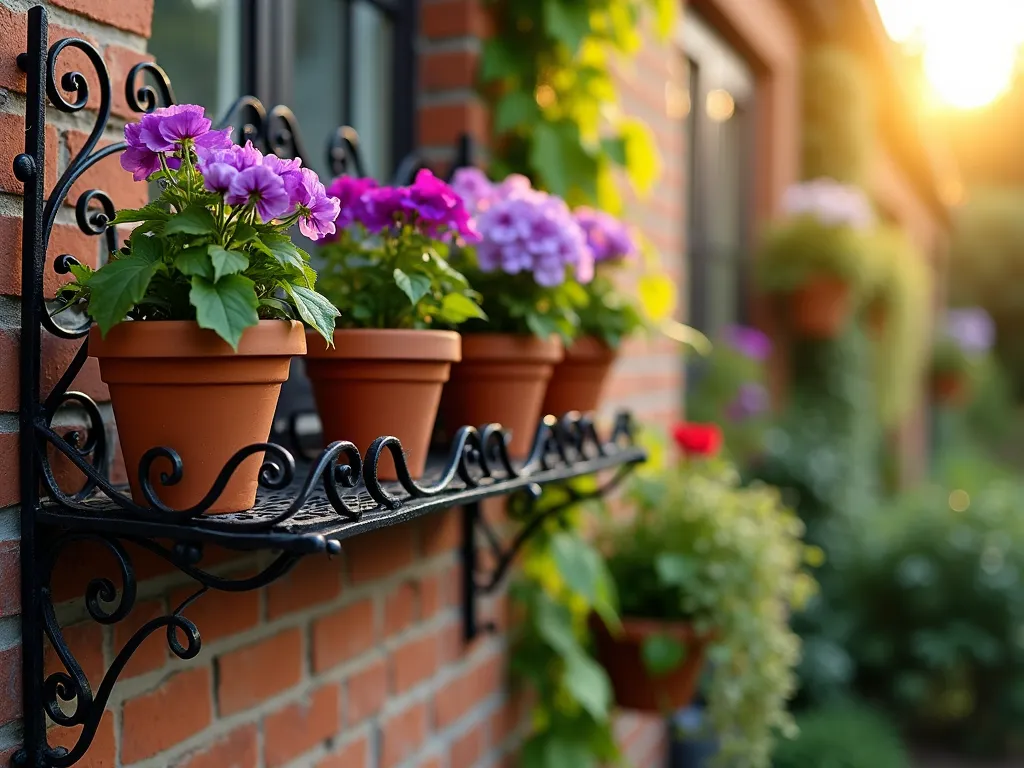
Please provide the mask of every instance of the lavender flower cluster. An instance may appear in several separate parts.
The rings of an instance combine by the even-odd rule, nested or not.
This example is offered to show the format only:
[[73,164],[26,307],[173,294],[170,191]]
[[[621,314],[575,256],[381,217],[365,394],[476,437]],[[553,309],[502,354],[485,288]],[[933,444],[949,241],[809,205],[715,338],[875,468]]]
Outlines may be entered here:
[[147,179],[164,168],[175,171],[192,166],[193,152],[196,158],[194,166],[201,176],[205,190],[222,196],[228,206],[251,206],[263,222],[291,219],[297,221],[301,232],[315,241],[335,233],[340,210],[339,200],[328,194],[315,172],[301,166],[301,159],[284,160],[272,155],[264,155],[248,141],[244,147],[232,144],[231,129],[214,130],[202,107],[194,105],[174,105],[144,115],[139,122],[126,125],[124,134],[127,147],[120,157],[121,166],[138,181]]
[[482,172],[473,168],[462,168],[455,173],[451,186],[465,202],[475,219],[481,240],[477,248],[477,257],[480,268],[486,272],[502,271],[508,274],[530,272],[538,285],[549,287],[561,285],[570,273],[580,282],[586,283],[593,279],[595,254],[588,242],[587,234],[562,199],[532,188],[529,180],[520,175],[511,175],[498,184],[490,182]]
[[418,172],[412,185],[400,187],[380,186],[373,179],[342,176],[333,181],[327,192],[339,198],[341,210],[336,223],[339,230],[348,228],[355,223],[361,224],[368,232],[375,233],[410,225],[427,236],[440,239],[449,239],[453,236],[468,244],[479,242],[480,238],[475,228],[469,212],[462,199],[450,186],[426,168]]
[[575,209],[574,214],[576,220],[584,232],[596,263],[632,258],[637,252],[637,246],[629,230],[620,220],[605,212],[588,207],[582,206]]
[[979,307],[951,309],[947,311],[945,321],[945,333],[950,338],[967,354],[982,354],[988,352],[994,346],[996,331],[994,321],[987,311]]
[[870,202],[859,188],[826,178],[822,178],[792,185],[785,192],[782,202],[783,214],[792,217],[807,215],[815,217],[826,226],[848,226],[859,231],[867,230],[874,225],[875,217]]

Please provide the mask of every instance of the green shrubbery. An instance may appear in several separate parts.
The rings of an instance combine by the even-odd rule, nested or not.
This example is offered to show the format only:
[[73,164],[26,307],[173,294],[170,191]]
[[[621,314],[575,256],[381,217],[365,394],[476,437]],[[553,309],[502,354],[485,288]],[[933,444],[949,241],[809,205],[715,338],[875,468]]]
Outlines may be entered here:
[[851,702],[845,702],[820,709],[808,711],[798,718],[799,735],[794,739],[780,742],[773,759],[773,768],[909,768],[910,762],[896,729],[883,714],[864,705]]

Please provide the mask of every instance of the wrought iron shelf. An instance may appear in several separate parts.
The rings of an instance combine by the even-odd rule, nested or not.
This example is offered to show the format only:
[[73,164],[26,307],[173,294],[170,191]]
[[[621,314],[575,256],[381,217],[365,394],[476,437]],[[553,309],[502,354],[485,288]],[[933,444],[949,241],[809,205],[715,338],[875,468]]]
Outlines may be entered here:
[[[277,550],[302,555],[339,552],[345,540],[372,531],[412,520],[437,510],[473,504],[490,497],[507,495],[643,462],[646,452],[633,444],[628,416],[621,414],[610,441],[576,439],[559,447],[555,436],[561,432],[567,436],[583,427],[587,436],[597,437],[586,417],[568,416],[559,423],[549,417],[539,428],[535,458],[522,462],[505,462],[498,456],[499,469],[482,470],[476,450],[467,446],[454,464],[440,457],[431,461],[422,481],[378,483],[369,477],[340,492],[341,512],[321,485],[307,493],[309,479],[317,475],[317,462],[298,464],[293,482],[279,490],[261,490],[254,508],[248,512],[211,516],[199,515],[180,522],[165,518],[160,510],[124,510],[104,495],[85,500],[73,510],[56,501],[44,501],[36,515],[36,522],[68,531],[89,532],[199,544],[214,544],[237,550]],[[295,511],[283,521],[262,528],[293,507]]]

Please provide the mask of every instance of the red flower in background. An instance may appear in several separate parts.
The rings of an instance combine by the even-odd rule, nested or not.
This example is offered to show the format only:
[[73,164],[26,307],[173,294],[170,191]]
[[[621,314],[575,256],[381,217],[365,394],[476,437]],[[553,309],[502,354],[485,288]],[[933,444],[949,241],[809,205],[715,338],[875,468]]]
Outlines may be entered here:
[[705,456],[711,456],[717,454],[722,444],[722,434],[718,425],[713,423],[688,423],[684,422],[676,425],[673,429],[673,437],[681,450],[690,455]]

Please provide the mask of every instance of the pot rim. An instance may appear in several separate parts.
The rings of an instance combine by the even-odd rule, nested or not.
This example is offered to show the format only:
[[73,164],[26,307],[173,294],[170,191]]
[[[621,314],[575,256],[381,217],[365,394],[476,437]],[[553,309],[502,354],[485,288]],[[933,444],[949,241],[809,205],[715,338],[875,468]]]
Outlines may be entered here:
[[481,332],[463,335],[463,360],[475,362],[512,362],[550,364],[557,364],[564,359],[565,349],[560,338],[553,336],[543,339],[531,334],[517,334]]
[[310,329],[306,331],[307,341],[306,357],[318,359],[406,360],[413,361],[458,363],[462,358],[462,338],[457,331],[428,329],[336,329],[333,336],[334,346],[328,348],[317,332]]
[[713,629],[700,634],[696,629],[693,622],[685,620],[666,620],[627,616],[620,617],[622,628],[621,632],[616,633],[606,627],[603,621],[595,615],[592,619],[600,629],[610,635],[613,639],[621,641],[640,642],[652,635],[661,634],[668,635],[682,642],[693,643],[703,643],[711,640],[715,633]]
[[95,323],[89,330],[89,356],[100,358],[186,358],[251,356],[266,357],[303,355],[306,350],[306,338],[302,323],[292,320],[266,319],[244,330],[236,351],[212,330],[200,328],[196,321],[161,320],[123,321],[109,330],[105,339]]
[[619,350],[612,347],[596,336],[588,335],[574,339],[572,344],[565,348],[565,361],[591,362],[612,362],[618,355]]

